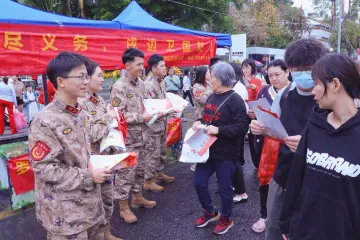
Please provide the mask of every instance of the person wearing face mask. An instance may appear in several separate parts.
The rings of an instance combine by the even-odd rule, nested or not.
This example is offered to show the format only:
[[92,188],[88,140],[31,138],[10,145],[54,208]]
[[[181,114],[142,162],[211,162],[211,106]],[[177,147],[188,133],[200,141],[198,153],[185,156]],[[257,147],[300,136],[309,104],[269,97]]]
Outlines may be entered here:
[[[208,134],[214,135],[218,138],[210,148],[209,158],[206,163],[198,163],[196,167],[193,180],[193,184],[204,212],[204,214],[196,220],[195,225],[198,229],[207,226],[210,222],[219,221],[212,232],[215,234],[224,234],[235,224],[231,218],[233,202],[232,178],[235,170],[235,166],[240,154],[239,145],[239,139],[244,138],[247,131],[249,122],[244,102],[240,96],[232,90],[233,85],[235,81],[235,73],[232,67],[227,63],[221,62],[212,66],[211,71],[211,81],[212,89],[214,93],[210,95],[206,102],[201,121],[197,121],[192,125],[195,132],[201,124],[206,125],[205,130]],[[221,214],[216,209],[213,203],[208,189],[209,179],[216,172],[217,181],[219,186],[219,193],[221,197]]]
[[330,240],[355,240],[360,239],[360,194],[359,190],[360,186],[360,152],[357,141],[360,137],[360,112],[356,107],[354,100],[359,97],[360,87],[360,73],[355,61],[348,56],[339,54],[331,54],[317,61],[313,67],[312,76],[315,81],[315,86],[312,91],[314,99],[319,105],[313,109],[308,123],[303,133],[292,163],[286,189],[285,197],[281,217],[281,227],[284,239],[299,240],[303,239]]
[[[321,42],[313,39],[301,39],[292,43],[285,52],[285,63],[291,72],[293,83],[280,91],[274,100],[272,106],[272,111],[278,115],[289,137],[285,138],[285,144],[280,144],[278,159],[273,177],[270,183],[267,204],[267,222],[265,236],[265,240],[277,240],[282,238],[281,231],[279,225],[281,210],[284,199],[286,185],[289,172],[294,154],[301,138],[300,134],[302,133],[307,123],[313,108],[316,104],[311,92],[315,84],[312,78],[311,73],[312,67],[317,60],[326,55],[326,50]],[[257,120],[253,120],[250,125],[250,129],[254,135],[266,135],[266,131]]]
[[[261,163],[258,165],[266,164],[265,169],[259,167],[258,171],[258,175],[260,180],[260,185],[259,189],[260,195],[260,218],[257,222],[252,225],[252,230],[259,233],[265,231],[265,221],[267,217],[267,210],[266,205],[268,193],[270,176],[273,174],[273,170],[271,171],[268,166],[271,162],[272,166],[276,165],[279,144],[275,141],[270,139],[266,139],[266,145],[263,150],[264,142],[264,136],[260,135],[255,135],[255,149],[258,154],[261,155],[263,154],[260,161],[266,161],[266,163],[259,162]],[[271,85],[268,85],[262,88],[257,97],[257,99],[262,98],[266,98],[270,105],[271,105],[279,92],[290,84],[291,75],[283,60],[278,59],[271,62],[268,66],[268,70],[267,77],[269,80]],[[268,176],[267,178],[261,177],[265,175]]]
[[[92,116],[94,123],[90,126],[91,146],[92,154],[100,155],[100,145],[101,141],[108,133],[110,125],[117,115],[112,111],[107,111],[105,101],[98,93],[102,91],[104,80],[102,76],[102,72],[100,67],[97,63],[85,58],[85,64],[90,80],[87,86],[86,96],[83,98],[79,98],[78,102],[84,111],[90,116]],[[101,194],[103,205],[105,212],[105,236],[104,240],[121,240],[111,234],[110,220],[112,216],[114,207],[113,202],[113,176],[101,184]]]

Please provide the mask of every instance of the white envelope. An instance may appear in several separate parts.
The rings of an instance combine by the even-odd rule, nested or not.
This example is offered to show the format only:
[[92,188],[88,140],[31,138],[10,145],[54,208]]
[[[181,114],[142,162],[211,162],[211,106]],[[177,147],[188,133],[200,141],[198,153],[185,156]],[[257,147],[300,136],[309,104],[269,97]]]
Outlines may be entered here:
[[191,127],[186,133],[185,137],[184,138],[184,143],[182,149],[181,155],[179,160],[180,162],[189,163],[206,163],[209,157],[209,149],[207,149],[205,153],[201,156],[200,157],[199,153],[192,151],[192,149],[189,145],[185,143],[191,136],[195,134],[196,130],[195,132]]
[[115,170],[128,167],[135,166],[136,164],[136,154],[132,152],[130,153],[124,153],[113,155],[91,155],[90,160],[91,165],[90,169],[95,169],[108,168],[111,170]]
[[110,148],[115,148],[115,150],[125,152],[126,150],[124,138],[122,132],[114,129],[110,129],[108,135],[103,138],[100,145],[100,153],[104,152],[106,149],[106,151],[110,151]]

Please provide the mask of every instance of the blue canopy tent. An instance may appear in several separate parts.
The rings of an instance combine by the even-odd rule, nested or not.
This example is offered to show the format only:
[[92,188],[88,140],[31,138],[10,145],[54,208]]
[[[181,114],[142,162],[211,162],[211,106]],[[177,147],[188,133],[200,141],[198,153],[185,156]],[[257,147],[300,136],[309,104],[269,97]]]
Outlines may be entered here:
[[119,23],[111,21],[88,20],[79,18],[69,17],[57,14],[43,11],[36,9],[14,2],[10,0],[0,0],[0,7],[1,11],[0,18],[0,23],[26,24],[38,24],[52,26],[57,26],[57,25],[61,27],[66,26],[78,27],[99,28],[103,28],[120,29]]
[[132,1],[116,18],[112,20],[112,21],[121,23],[120,24],[121,29],[128,30],[137,30],[159,32],[165,32],[181,34],[189,34],[207,37],[215,37],[217,42],[218,47],[232,47],[231,34],[226,34],[205,32],[188,29],[176,26],[160,21],[153,17],[142,8],[138,4],[136,1]]

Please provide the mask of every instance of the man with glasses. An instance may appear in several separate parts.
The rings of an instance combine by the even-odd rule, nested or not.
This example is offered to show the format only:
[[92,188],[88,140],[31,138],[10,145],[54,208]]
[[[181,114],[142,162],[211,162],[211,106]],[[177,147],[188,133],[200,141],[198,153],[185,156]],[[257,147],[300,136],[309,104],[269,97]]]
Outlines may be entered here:
[[77,99],[85,97],[89,79],[83,57],[77,54],[68,52],[62,52],[49,62],[47,69],[47,75],[57,91],[54,101],[46,106],[40,113],[36,115],[31,125],[29,136],[29,147],[30,151],[29,158],[35,174],[36,212],[37,219],[47,231],[47,239],[104,239],[104,224],[105,216],[101,197],[100,184],[112,175],[107,168],[93,170],[89,169],[89,164],[91,152],[91,144],[89,135],[91,120],[88,116],[79,106]]
[[126,75],[124,76],[113,85],[110,96],[111,105],[120,109],[124,115],[128,128],[128,135],[126,141],[126,148],[127,152],[137,152],[137,167],[120,169],[115,174],[114,198],[119,200],[120,210],[120,216],[127,223],[133,223],[137,221],[136,217],[129,207],[128,201],[130,190],[132,193],[132,200],[131,207],[136,208],[143,207],[148,208],[152,208],[156,206],[156,202],[147,200],[143,197],[142,192],[143,188],[145,171],[144,172],[145,137],[144,133],[147,128],[146,121],[150,120],[153,115],[143,113],[143,102],[148,96],[144,82],[140,79],[144,68],[144,55],[140,50],[133,48],[128,48],[124,53],[122,57],[122,61],[126,69]]
[[[281,213],[284,199],[287,180],[293,158],[300,140],[302,132],[305,128],[313,108],[316,104],[312,92],[315,83],[311,75],[311,69],[317,60],[326,55],[326,51],[321,42],[311,39],[300,39],[291,44],[285,53],[285,63],[291,72],[293,83],[279,92],[272,105],[272,111],[278,115],[289,137],[285,138],[285,144],[280,145],[278,160],[274,174],[270,184],[267,203],[267,222],[265,236],[265,240],[277,240],[282,239],[282,233],[279,226]],[[258,121],[253,120],[250,126],[251,130],[254,135],[266,134],[265,130]]]

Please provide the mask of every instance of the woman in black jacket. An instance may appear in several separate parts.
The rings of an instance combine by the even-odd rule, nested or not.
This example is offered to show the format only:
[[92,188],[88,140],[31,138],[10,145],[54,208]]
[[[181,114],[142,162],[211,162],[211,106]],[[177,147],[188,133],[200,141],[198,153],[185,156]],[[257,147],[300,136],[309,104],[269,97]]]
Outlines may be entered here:
[[[244,102],[241,97],[231,89],[235,80],[235,74],[233,68],[227,63],[222,62],[214,65],[211,69],[211,79],[212,89],[214,93],[210,95],[206,102],[201,121],[196,121],[192,127],[196,131],[201,124],[206,126],[205,131],[209,134],[214,135],[218,138],[210,148],[210,156],[207,162],[197,164],[194,176],[193,183],[205,214],[196,220],[195,227],[204,227],[210,222],[219,220],[213,232],[215,234],[225,234],[234,224],[231,218],[233,199],[232,179],[234,172],[236,162],[239,158],[240,151],[239,147],[239,140],[244,138],[249,126],[249,123]],[[221,216],[214,206],[209,191],[208,186],[209,178],[216,173],[221,199]]]

